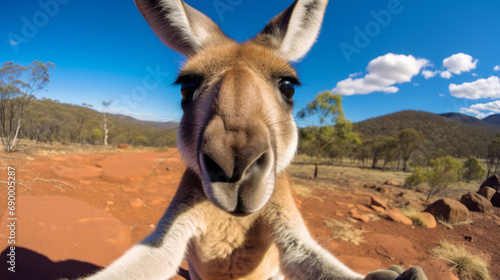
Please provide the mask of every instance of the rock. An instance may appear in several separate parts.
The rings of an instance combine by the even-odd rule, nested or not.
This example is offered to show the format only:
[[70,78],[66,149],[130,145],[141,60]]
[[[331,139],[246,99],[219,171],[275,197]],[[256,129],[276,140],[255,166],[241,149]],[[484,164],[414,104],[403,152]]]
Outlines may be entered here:
[[449,222],[453,223],[457,223],[462,222],[467,220],[469,215],[469,211],[466,206],[459,202],[455,200],[447,198],[443,198],[436,201],[427,207],[424,211],[430,213],[437,219],[442,219]]
[[499,189],[500,191],[500,179],[498,175],[494,174],[485,180],[481,185],[479,189],[480,189],[486,186],[490,187],[498,191]]
[[377,212],[377,213],[381,213],[385,211],[386,210],[382,207],[374,205],[371,205],[370,208],[371,208]]
[[376,190],[377,191],[381,193],[383,195],[388,193],[390,191],[386,188],[382,187],[377,187]]
[[428,191],[426,189],[422,188],[417,188],[416,187],[415,192],[421,193],[425,193]]
[[373,211],[374,210],[364,205],[360,204],[355,206],[357,207],[356,208],[361,211],[364,212],[372,213]]
[[396,209],[392,209],[385,212],[384,213],[387,217],[387,219],[392,221],[402,223],[406,225],[413,225],[413,224],[412,220],[411,220],[399,212],[400,211]]
[[369,222],[370,220],[370,218],[364,215],[362,215],[358,213],[353,213],[352,212],[351,217],[354,219],[364,222]]
[[364,187],[367,188],[373,189],[377,188],[377,185],[375,184],[365,184]]
[[460,202],[466,206],[470,211],[476,211],[484,213],[488,213],[492,211],[492,206],[491,202],[481,195],[474,193],[469,192],[465,194],[461,197]]
[[107,201],[106,204],[108,205],[112,205],[115,203],[112,201]]
[[464,240],[471,242],[472,242],[473,238],[471,235],[464,235]]
[[144,203],[142,199],[138,198],[134,199],[130,201],[130,205],[135,208],[139,208],[142,207]]
[[385,182],[386,185],[399,186],[402,184],[393,180],[389,180]]
[[129,147],[129,145],[127,144],[121,143],[123,144],[118,144],[117,147],[119,149],[128,149]]
[[423,223],[422,227],[423,226],[429,229],[434,228],[437,226],[436,220],[433,215],[427,212],[421,212],[423,213],[419,213],[418,216]]
[[492,205],[496,207],[500,207],[500,192],[498,191],[496,191],[496,192],[493,196],[491,200]]
[[481,195],[487,199],[489,201],[491,201],[492,198],[496,192],[496,190],[490,187],[486,186],[485,186],[481,188],[477,193]]
[[386,203],[379,198],[372,196],[371,199],[371,205],[373,205],[381,207],[385,209],[386,211],[388,208],[388,207]]

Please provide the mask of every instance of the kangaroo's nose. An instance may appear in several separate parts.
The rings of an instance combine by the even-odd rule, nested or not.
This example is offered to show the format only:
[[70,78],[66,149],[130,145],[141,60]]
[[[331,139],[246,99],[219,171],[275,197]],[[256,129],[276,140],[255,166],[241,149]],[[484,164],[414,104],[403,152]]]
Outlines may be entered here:
[[248,179],[248,176],[259,174],[261,170],[265,168],[270,158],[268,154],[269,150],[268,147],[262,147],[251,149],[247,149],[244,151],[233,151],[229,148],[227,152],[223,153],[215,153],[211,152],[209,147],[204,148],[200,160],[204,170],[209,178],[213,182],[236,183],[243,180]]

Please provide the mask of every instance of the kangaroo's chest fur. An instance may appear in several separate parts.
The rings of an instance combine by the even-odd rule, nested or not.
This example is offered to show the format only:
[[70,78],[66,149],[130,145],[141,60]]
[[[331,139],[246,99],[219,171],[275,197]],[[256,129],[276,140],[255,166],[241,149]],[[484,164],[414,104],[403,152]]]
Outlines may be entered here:
[[270,238],[269,234],[259,217],[234,217],[224,212],[212,205],[210,205],[205,213],[207,218],[206,230],[199,236],[192,239],[188,251],[188,260],[190,267],[190,272],[193,279],[216,279],[220,280],[229,279],[268,279],[279,270],[279,254],[277,249]]

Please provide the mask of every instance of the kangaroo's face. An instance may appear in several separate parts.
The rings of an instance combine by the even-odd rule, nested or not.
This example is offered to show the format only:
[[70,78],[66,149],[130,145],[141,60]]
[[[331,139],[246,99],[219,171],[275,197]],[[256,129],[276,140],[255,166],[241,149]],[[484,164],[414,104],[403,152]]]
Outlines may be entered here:
[[181,70],[177,81],[180,85],[183,98],[182,105],[184,113],[178,134],[179,147],[188,164],[200,177],[205,194],[217,206],[228,212],[241,215],[253,213],[262,207],[269,199],[273,191],[276,175],[292,160],[297,144],[297,130],[291,114],[293,103],[293,94],[298,81],[295,71],[288,63],[279,57],[269,48],[251,42],[243,44],[230,43],[206,49],[191,58]]
[[243,44],[238,44],[224,35],[218,26],[207,17],[181,0],[136,0],[137,6],[159,38],[171,48],[187,56],[189,60],[180,72],[177,80],[183,96],[182,106],[184,111],[178,134],[178,145],[188,165],[200,178],[205,193],[209,200],[222,209],[236,215],[250,214],[264,207],[273,192],[276,177],[291,161],[297,147],[297,130],[291,114],[295,85],[299,84],[295,71],[288,62],[298,60],[306,54],[314,42],[319,31],[327,4],[327,0],[305,0],[297,1],[271,20],[255,38]]

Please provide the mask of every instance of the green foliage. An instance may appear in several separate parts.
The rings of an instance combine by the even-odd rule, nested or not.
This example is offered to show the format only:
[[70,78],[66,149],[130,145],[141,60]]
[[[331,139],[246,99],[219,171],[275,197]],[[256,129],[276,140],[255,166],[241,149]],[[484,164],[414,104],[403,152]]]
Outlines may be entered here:
[[[103,126],[103,118],[101,113],[86,107],[64,104],[54,100],[46,99],[33,100],[26,109],[25,114],[20,132],[20,137],[43,142],[50,142],[55,141],[69,143],[78,143],[103,144],[104,137]],[[107,114],[108,127],[111,127],[108,133],[109,138],[107,143],[114,145],[125,143],[132,145],[155,146],[153,147],[168,146],[175,146],[176,142],[176,132],[173,124],[168,126],[158,128],[162,123],[145,122],[136,120],[128,117],[117,115]],[[140,136],[147,138],[145,139],[137,138]]]
[[5,151],[10,152],[14,151],[22,124],[24,114],[26,109],[30,103],[35,97],[35,93],[43,89],[48,84],[50,76],[49,73],[49,67],[54,67],[54,64],[49,62],[45,64],[38,61],[34,61],[28,66],[24,66],[10,62],[5,62],[0,70],[0,137]]
[[425,142],[425,145],[420,145],[419,149],[427,159],[440,157],[450,155],[459,158],[467,158],[474,155],[478,158],[485,158],[488,153],[488,145],[499,131],[488,127],[481,127],[463,123],[431,113],[418,111],[403,111],[359,122],[354,124],[353,131],[360,133],[362,137],[367,139],[372,138],[377,135],[392,136],[397,136],[404,129],[412,128],[421,134],[422,138],[420,142]]
[[342,107],[342,98],[339,94],[334,94],[329,91],[321,92],[305,109],[298,112],[298,118],[315,117],[319,117],[319,123],[322,125],[318,127],[307,127],[299,130],[299,134],[302,144],[298,152],[305,153],[312,156],[316,159],[315,166],[316,164],[315,178],[317,174],[317,166],[319,161],[324,157],[334,158],[347,151],[352,149],[361,142],[357,133],[352,133],[352,124],[349,120],[345,119],[344,113]]
[[407,164],[409,159],[413,153],[417,148],[418,143],[421,139],[421,135],[416,130],[412,128],[402,130],[399,134],[399,144],[402,160],[403,158],[403,170],[407,172]]
[[413,172],[405,181],[408,186],[415,186],[422,183],[427,182],[430,188],[428,193],[427,202],[431,196],[436,194],[447,187],[451,184],[457,182],[461,178],[462,174],[463,163],[459,160],[450,156],[446,156],[431,161],[427,169],[416,167]]
[[463,177],[468,183],[472,180],[481,178],[484,174],[485,172],[483,168],[481,166],[478,160],[474,157],[470,157],[464,164]]
[[405,184],[406,186],[411,188],[423,183],[426,182],[427,178],[427,174],[426,170],[418,166],[416,167],[414,167],[413,170],[412,174],[405,179]]

